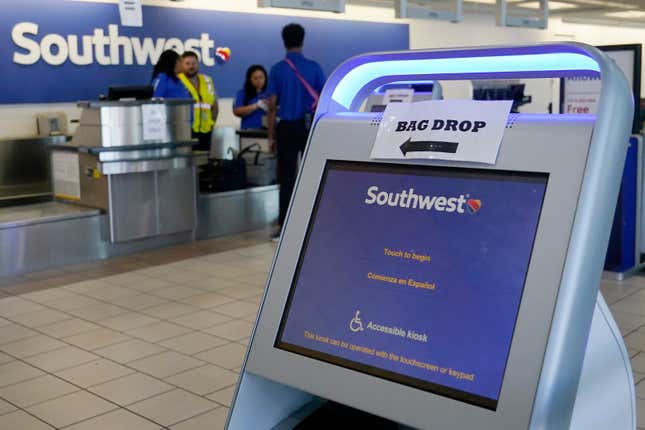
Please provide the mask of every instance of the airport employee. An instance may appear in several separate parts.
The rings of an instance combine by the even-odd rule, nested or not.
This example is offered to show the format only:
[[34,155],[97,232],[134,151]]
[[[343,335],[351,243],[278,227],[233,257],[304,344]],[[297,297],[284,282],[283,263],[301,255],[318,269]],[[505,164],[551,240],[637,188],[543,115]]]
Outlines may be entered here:
[[[297,166],[298,154],[305,149],[311,118],[316,108],[318,97],[324,85],[325,77],[320,65],[314,61],[304,57],[302,53],[305,30],[301,25],[292,23],[284,27],[282,31],[283,42],[287,51],[286,58],[278,62],[271,68],[267,90],[269,96],[268,133],[270,141],[277,151],[278,165],[278,181],[280,185],[279,212],[279,224],[282,229],[297,174]],[[276,107],[279,120],[276,126]]]
[[209,151],[211,142],[212,131],[214,127],[218,114],[219,110],[217,98],[212,78],[209,76],[199,73],[199,60],[197,54],[191,51],[187,51],[182,54],[182,68],[183,72],[178,75],[179,78],[188,90],[194,101],[194,110],[192,132],[192,137],[199,139],[199,144],[195,146],[195,149]]
[[241,129],[263,129],[263,119],[268,108],[268,102],[265,98],[265,94],[267,83],[267,73],[263,66],[255,64],[251,66],[247,69],[244,87],[237,93],[235,101],[233,105],[233,114],[241,118]]
[[166,50],[161,55],[157,63],[154,67],[151,82],[153,89],[153,96],[156,98],[173,98],[188,99],[191,97],[185,85],[179,79],[178,75],[181,71],[182,67],[180,56],[174,50]]

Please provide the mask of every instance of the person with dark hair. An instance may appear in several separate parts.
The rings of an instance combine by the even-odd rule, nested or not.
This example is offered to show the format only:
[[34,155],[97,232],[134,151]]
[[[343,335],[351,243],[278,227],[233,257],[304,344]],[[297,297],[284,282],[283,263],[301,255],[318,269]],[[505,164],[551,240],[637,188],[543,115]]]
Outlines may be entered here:
[[[319,64],[307,58],[302,54],[305,30],[300,24],[291,23],[282,28],[282,37],[286,52],[286,57],[271,68],[267,90],[269,96],[268,133],[271,144],[277,151],[278,165],[278,182],[280,186],[279,218],[280,232],[284,222],[296,179],[298,154],[304,152],[312,117],[325,81],[325,76]],[[279,121],[276,125],[276,105]],[[274,240],[281,234],[278,232]]]
[[252,65],[247,69],[245,81],[243,89],[238,91],[233,106],[233,114],[241,118],[241,129],[259,129],[263,128],[262,119],[268,109],[268,101],[264,95],[267,85],[267,73],[263,66],[259,65]]
[[157,63],[154,67],[151,82],[153,89],[153,96],[159,98],[179,98],[190,99],[191,97],[186,87],[180,81],[177,75],[181,70],[180,56],[174,50],[166,50],[161,55]]
[[197,54],[192,51],[186,51],[181,55],[182,72],[178,76],[181,81],[187,89],[194,102],[192,133],[192,137],[198,139],[199,143],[193,147],[199,150],[210,151],[212,133],[218,114],[219,110],[216,91],[211,77],[203,74],[199,73],[199,59]]

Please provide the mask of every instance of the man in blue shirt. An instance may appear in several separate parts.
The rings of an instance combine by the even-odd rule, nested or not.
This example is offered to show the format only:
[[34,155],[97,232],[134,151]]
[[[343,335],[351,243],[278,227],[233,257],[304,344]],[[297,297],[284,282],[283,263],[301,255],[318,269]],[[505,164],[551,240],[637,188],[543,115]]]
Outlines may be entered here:
[[[301,25],[292,23],[282,28],[282,37],[286,51],[286,58],[275,64],[270,71],[267,92],[271,107],[267,116],[269,141],[277,151],[278,165],[278,182],[280,186],[280,199],[279,224],[282,229],[297,176],[297,166],[298,154],[304,151],[310,125],[308,120],[314,113],[319,95],[322,90],[325,80],[324,74],[318,63],[304,57],[302,53],[305,30]],[[276,105],[278,120],[276,125]]]

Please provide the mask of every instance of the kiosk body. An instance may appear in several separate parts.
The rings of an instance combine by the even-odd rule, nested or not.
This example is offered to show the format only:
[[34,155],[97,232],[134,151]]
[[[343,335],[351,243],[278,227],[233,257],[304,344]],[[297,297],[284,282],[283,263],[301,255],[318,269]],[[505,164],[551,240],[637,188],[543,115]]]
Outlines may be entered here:
[[[589,404],[598,381],[597,368],[609,369],[614,389],[609,395],[627,405],[617,411],[620,428],[635,428],[631,371],[624,345],[597,289],[604,255],[595,249],[605,249],[620,176],[630,115],[629,103],[623,99],[613,104],[614,124],[626,132],[607,130],[606,119],[587,116],[516,115],[509,120],[495,165],[431,160],[373,160],[368,157],[378,129],[379,118],[376,114],[343,112],[331,100],[312,131],[284,233],[278,249],[227,425],[229,429],[289,428],[289,416],[314,399],[327,399],[392,420],[403,428],[438,429],[541,429],[597,428],[599,410]],[[424,296],[393,298],[391,291],[380,290],[363,268],[384,263],[370,251],[381,236],[388,239],[381,248],[403,231],[405,247],[439,249],[433,259],[450,261],[452,267],[441,272],[425,271],[441,281]],[[362,179],[365,169],[375,175],[369,180],[385,189],[395,175],[400,189],[433,190],[439,195],[460,183],[462,197],[477,200],[472,217],[464,211],[450,223],[456,239],[440,241],[432,228],[441,224],[438,216],[423,224],[403,206],[365,209],[370,189]],[[389,342],[397,356],[412,355],[413,359],[392,364],[365,357],[366,351],[388,352],[381,345],[369,349],[371,339],[355,324],[361,309],[366,309],[365,323],[372,319],[397,324],[428,321],[430,344],[411,349],[409,338]],[[315,251],[323,236],[338,239],[339,247],[326,243],[329,255],[343,256],[350,264],[329,265],[335,260]],[[623,91],[620,77],[612,84],[614,66],[605,63],[601,53],[591,53],[617,92]],[[330,275],[319,285],[306,274],[318,258]],[[358,175],[345,178],[345,188],[329,185],[340,165]],[[376,240],[352,241],[352,222],[361,224],[360,233],[371,230]],[[306,307],[311,321],[302,322],[303,293],[316,295],[317,307]],[[357,347],[348,351],[331,352],[329,339]],[[462,229],[472,229],[474,252],[469,254]],[[513,240],[524,243],[516,256],[503,253]],[[331,292],[340,285],[347,295],[324,297],[325,282]],[[483,281],[481,287],[463,280],[469,271]],[[462,342],[441,338],[442,332],[463,334]],[[439,303],[440,292],[452,289],[460,293]],[[288,331],[301,332],[304,323],[312,325],[298,341]],[[579,45],[563,45],[563,50],[584,51]],[[497,205],[510,213],[495,212],[498,221],[491,217]],[[328,94],[341,85],[333,79]],[[439,373],[448,367],[453,380]],[[429,306],[426,314],[413,301]],[[476,331],[490,322],[488,333]],[[422,376],[409,366],[426,369]],[[604,155],[604,169],[595,163]],[[445,360],[434,369],[436,356]],[[331,327],[329,332],[316,333],[320,328]],[[410,226],[418,228],[418,234],[410,234]],[[483,254],[473,260],[463,256]],[[452,277],[440,278],[448,270]],[[447,175],[455,180],[441,182]],[[338,225],[329,222],[335,215]],[[383,84],[378,78],[371,85]]]

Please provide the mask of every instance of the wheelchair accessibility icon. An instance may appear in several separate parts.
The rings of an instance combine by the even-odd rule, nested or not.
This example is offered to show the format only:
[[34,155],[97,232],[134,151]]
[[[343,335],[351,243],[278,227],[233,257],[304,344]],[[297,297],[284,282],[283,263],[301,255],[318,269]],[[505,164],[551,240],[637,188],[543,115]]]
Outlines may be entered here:
[[351,331],[354,332],[359,332],[364,330],[360,316],[360,311],[357,310],[354,317],[350,322],[349,326]]

